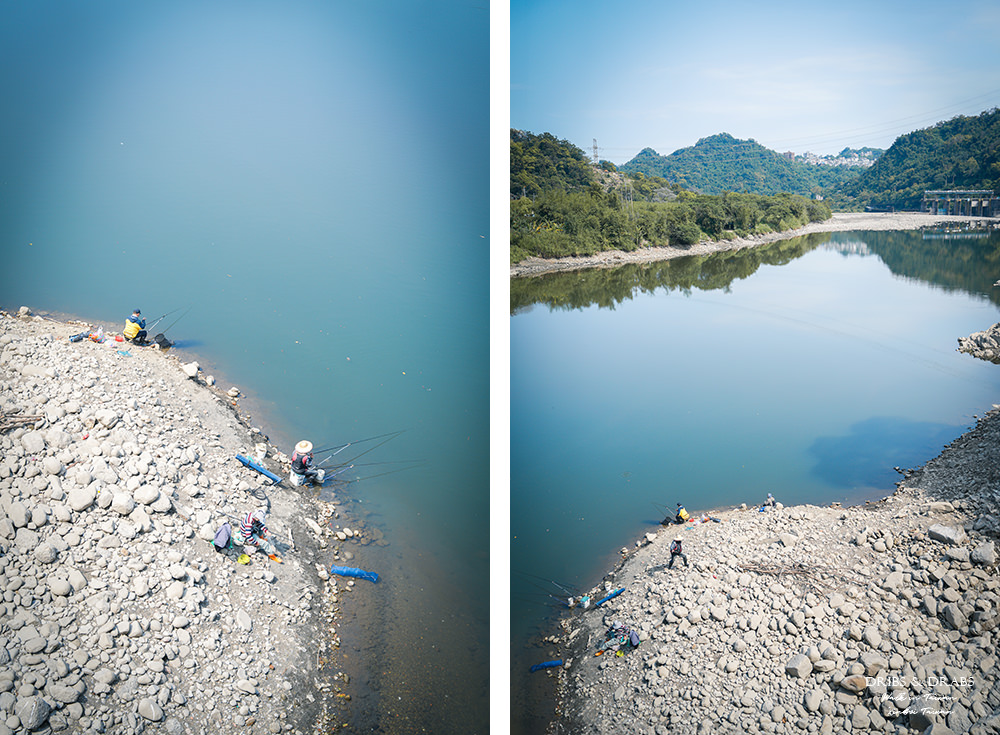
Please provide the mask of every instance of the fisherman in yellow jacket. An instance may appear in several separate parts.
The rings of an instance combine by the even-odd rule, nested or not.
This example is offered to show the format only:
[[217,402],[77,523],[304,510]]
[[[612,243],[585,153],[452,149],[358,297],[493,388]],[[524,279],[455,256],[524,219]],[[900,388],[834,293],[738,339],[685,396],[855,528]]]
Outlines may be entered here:
[[123,331],[124,338],[129,341],[141,346],[145,344],[147,333],[145,329],[146,324],[144,318],[142,318],[140,310],[137,308],[130,317],[127,318]]
[[687,522],[690,518],[690,516],[682,504],[677,503],[677,510],[675,516],[675,524],[683,524]]

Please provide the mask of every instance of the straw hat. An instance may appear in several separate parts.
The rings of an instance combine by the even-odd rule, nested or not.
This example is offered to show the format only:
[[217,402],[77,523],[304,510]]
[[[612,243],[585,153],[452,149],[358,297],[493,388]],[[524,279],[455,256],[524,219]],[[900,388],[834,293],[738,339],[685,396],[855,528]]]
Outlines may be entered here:
[[682,541],[682,537],[680,536],[675,536],[674,541]]
[[301,454],[307,454],[311,452],[313,448],[312,443],[306,440],[301,440],[295,447],[295,451]]

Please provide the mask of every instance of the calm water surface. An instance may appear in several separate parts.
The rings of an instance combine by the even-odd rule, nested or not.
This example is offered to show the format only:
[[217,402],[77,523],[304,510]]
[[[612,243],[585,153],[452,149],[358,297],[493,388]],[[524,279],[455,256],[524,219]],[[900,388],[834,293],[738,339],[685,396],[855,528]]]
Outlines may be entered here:
[[[406,432],[360,461],[417,460],[420,467],[352,484],[342,500],[384,535],[390,545],[359,547],[355,562],[382,575],[379,585],[361,586],[343,651],[354,672],[353,731],[470,733],[488,730],[488,221],[488,15],[486,9],[444,1],[392,7],[312,2],[111,2],[76,4],[43,1],[0,9],[0,81],[5,111],[0,127],[0,234],[5,260],[0,276],[0,307],[72,314],[117,325],[137,306],[149,318],[179,308],[158,330],[189,310],[168,332],[181,354],[250,393],[264,429],[288,451],[302,437],[321,447],[399,430]],[[358,471],[365,476],[393,468],[385,465]]]
[[528,674],[529,665],[553,658],[554,651],[541,643],[565,589],[590,589],[615,564],[618,550],[658,524],[665,508],[682,501],[691,512],[763,500],[769,491],[785,504],[862,500],[890,495],[899,476],[893,467],[917,467],[935,456],[1000,397],[1000,369],[956,351],[957,339],[998,322],[1000,235],[951,239],[920,233],[854,232],[798,238],[756,250],[603,271],[589,271],[511,282],[511,509],[512,719],[517,732],[540,732],[551,715],[543,673]]

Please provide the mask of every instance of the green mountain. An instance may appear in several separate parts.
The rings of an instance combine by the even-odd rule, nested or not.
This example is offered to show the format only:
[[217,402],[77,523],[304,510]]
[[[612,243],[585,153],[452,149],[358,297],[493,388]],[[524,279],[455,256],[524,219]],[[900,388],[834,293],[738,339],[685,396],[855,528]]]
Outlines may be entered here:
[[864,171],[858,179],[844,187],[844,193],[855,200],[856,207],[918,209],[925,190],[958,189],[985,189],[1000,190],[1000,110],[995,108],[974,117],[959,116],[931,127],[900,136],[872,167]]
[[582,150],[568,141],[558,139],[550,133],[536,134],[518,130],[510,129],[510,194],[513,199],[524,196],[534,197],[544,191],[558,191],[569,192],[586,190],[595,180],[594,170]]
[[663,157],[650,148],[644,149],[631,160],[619,167],[621,171],[642,173],[648,176],[658,176],[691,190],[711,194],[720,194],[727,191],[766,194],[790,193],[808,195],[838,188],[858,177],[860,169],[855,167],[811,165],[790,159],[751,140],[738,140],[725,132],[699,140],[695,146],[681,149]]

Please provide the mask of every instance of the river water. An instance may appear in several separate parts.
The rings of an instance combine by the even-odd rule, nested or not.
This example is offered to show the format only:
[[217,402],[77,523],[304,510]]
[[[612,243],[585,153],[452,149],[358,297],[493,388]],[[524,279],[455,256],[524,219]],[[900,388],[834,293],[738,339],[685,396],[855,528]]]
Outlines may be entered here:
[[555,658],[555,650],[541,642],[559,611],[559,597],[595,586],[619,559],[618,550],[652,529],[680,501],[692,514],[718,507],[760,503],[770,491],[783,504],[853,502],[889,496],[900,476],[894,469],[921,466],[974,423],[974,416],[1000,401],[1000,368],[957,352],[957,339],[999,322],[1000,232],[840,232],[798,238],[751,250],[511,281],[511,715],[515,733],[540,733],[553,714],[547,674],[529,672],[530,665]]
[[488,14],[485,8],[435,0],[410,7],[318,2],[112,2],[71,4],[44,1],[4,5],[0,13],[0,76],[5,112],[0,122],[0,233],[5,259],[0,275],[0,307],[72,315],[120,327],[136,306],[150,319],[178,309],[155,328],[177,342],[176,352],[248,394],[258,424],[286,451],[304,437],[320,447],[402,430],[403,433],[358,462],[413,462],[359,466],[341,500],[389,543],[358,548],[354,562],[381,574],[379,585],[361,586],[343,653],[353,673],[352,731],[484,733],[488,728],[489,431],[488,288]]

